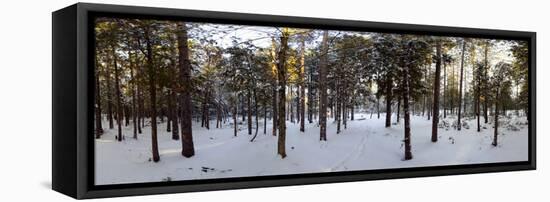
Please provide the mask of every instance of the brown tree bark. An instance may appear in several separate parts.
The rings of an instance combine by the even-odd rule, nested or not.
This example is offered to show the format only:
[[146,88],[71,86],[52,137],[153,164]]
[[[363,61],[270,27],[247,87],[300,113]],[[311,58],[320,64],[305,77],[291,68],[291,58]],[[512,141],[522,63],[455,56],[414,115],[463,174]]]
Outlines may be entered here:
[[237,118],[238,120],[238,106],[237,102],[238,98],[236,97],[239,97],[235,95],[235,100],[233,104],[233,109],[232,116],[234,124],[234,136],[237,137],[238,127]]
[[118,64],[116,52],[114,44],[110,47],[112,48],[112,52],[113,62],[115,74],[115,90],[117,106],[117,116],[118,136],[117,140],[120,142],[121,140],[122,142],[122,118],[123,116],[122,111],[123,107],[121,101],[121,93],[120,88]]
[[166,100],[167,100],[167,108],[166,112],[167,116],[167,121],[166,126],[167,124],[166,131],[170,133],[172,129],[171,125],[172,121],[173,113],[173,105],[171,97],[171,93],[169,92],[168,92]]
[[485,40],[484,55],[484,69],[483,73],[484,75],[484,79],[482,79],[483,85],[482,89],[483,91],[483,96],[484,98],[483,103],[484,123],[487,124],[488,122],[488,105],[489,99],[488,101],[489,95],[489,89],[488,91],[489,86],[487,85],[488,73],[489,66],[488,61],[488,57],[489,41],[487,40]]
[[496,87],[496,94],[494,104],[495,105],[494,110],[494,134],[493,141],[492,145],[496,147],[498,144],[497,137],[498,139],[498,108],[499,90],[500,90],[499,87]]
[[254,105],[255,120],[256,128],[255,133],[253,137],[250,141],[250,142],[254,142],[252,141],[257,137],[259,128],[258,111],[258,104],[257,102],[258,100],[256,96],[256,90],[254,89],[253,91]]
[[404,143],[405,151],[404,155],[405,155],[404,159],[409,160],[413,158],[411,150],[411,136],[410,119],[409,104],[410,88],[409,81],[410,83],[409,72],[409,67],[405,65],[404,68],[403,80],[404,84],[403,95],[402,94],[403,99],[404,123]]
[[328,62],[328,30],[323,31],[323,36],[321,46],[321,54],[319,68],[319,85],[320,95],[319,114],[320,136],[320,141],[327,141],[326,133],[327,115],[327,87],[326,80],[328,72],[327,68]]
[[153,57],[152,46],[150,38],[150,31],[148,27],[147,27],[144,33],[146,43],[147,55],[147,65],[149,77],[149,88],[150,100],[151,130],[152,130],[151,134],[152,140],[151,139],[152,149],[152,160],[157,163],[160,159],[158,148],[157,131],[157,122],[156,93],[156,71],[153,65]]
[[179,77],[181,90],[180,95],[181,119],[181,126],[182,152],[183,157],[191,157],[195,155],[192,133],[192,110],[191,93],[192,89],[191,82],[191,64],[189,58],[188,42],[187,29],[185,23],[181,22],[177,24],[179,32],[177,36],[179,57]]
[[170,94],[170,99],[173,101],[174,105],[171,113],[172,113],[172,139],[175,140],[179,140],[179,120],[178,116],[179,112],[179,106],[176,98],[177,96],[173,89],[173,91]]
[[106,91],[107,97],[107,116],[109,123],[109,129],[113,129],[114,127],[113,109],[112,96],[111,74],[110,68],[106,67],[105,77],[106,83],[107,93]]
[[278,144],[277,151],[281,158],[286,158],[286,122],[284,118],[285,116],[285,105],[286,95],[285,91],[286,85],[286,54],[288,46],[288,40],[289,34],[287,28],[283,28],[280,39],[281,44],[278,55],[277,71],[278,75],[278,91],[280,103],[279,103],[279,125]]
[[463,85],[463,75],[464,61],[465,49],[466,45],[466,41],[464,40],[463,39],[462,50],[461,60],[460,77],[459,98],[458,111],[457,130],[461,131],[461,123],[462,103]]
[[247,102],[247,118],[248,134],[251,135],[252,133],[252,106],[251,108],[252,96],[253,96],[251,92],[250,94],[250,90],[248,91]]
[[96,59],[95,84],[95,129],[96,139],[99,139],[103,133],[102,125],[101,106],[101,93],[100,88],[99,71],[99,67],[97,61],[97,57],[96,55]]
[[300,79],[299,104],[300,130],[301,132],[305,132],[305,36],[302,36],[301,38],[300,65]]
[[[142,125],[144,117],[144,109],[143,94],[140,82],[138,82],[137,87],[137,91],[138,111],[137,115],[138,117],[138,121],[137,125],[138,129],[138,134],[142,134]],[[139,75],[139,72],[138,73]]]
[[433,106],[432,111],[433,109],[432,126],[432,134],[431,141],[433,142],[437,142],[438,138],[438,133],[439,111],[439,103],[440,85],[441,63],[441,49],[442,47],[440,39],[437,39],[436,44],[436,68],[435,72],[434,81],[433,95],[434,97]]
[[385,127],[391,127],[391,117],[392,113],[391,109],[392,93],[392,82],[393,84],[391,77],[388,75],[387,75],[385,80],[386,80],[385,98],[386,104],[386,112]]
[[133,138],[137,140],[137,131],[138,133],[137,125],[138,127],[137,118],[137,111],[136,102],[137,98],[136,94],[137,92],[136,87],[137,81],[136,76],[134,73],[135,64],[133,60],[135,55],[131,52],[129,52],[130,68],[131,79],[133,82],[131,86],[132,101],[131,102],[132,112],[133,132]]
[[443,102],[443,118],[446,118],[447,116],[447,109],[448,101],[447,103],[448,97],[448,93],[447,76],[447,70],[446,72],[447,67],[446,66],[447,62],[445,61],[444,60],[442,64],[443,66]]
[[272,72],[273,76],[272,89],[272,122],[273,120],[272,127],[272,135],[275,136],[277,135],[278,121],[278,97],[277,93],[278,93],[277,89],[278,85],[278,76],[277,67],[278,69],[277,63],[275,58],[277,58],[276,53],[276,43],[274,38],[272,38],[272,40],[271,55],[273,59],[272,64]]

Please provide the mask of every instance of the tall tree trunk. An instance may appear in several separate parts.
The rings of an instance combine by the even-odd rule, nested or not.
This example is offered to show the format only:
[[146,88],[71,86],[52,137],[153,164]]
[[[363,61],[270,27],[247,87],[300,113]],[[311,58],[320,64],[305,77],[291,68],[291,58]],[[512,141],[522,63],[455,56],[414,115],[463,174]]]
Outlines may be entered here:
[[477,125],[477,131],[479,132],[481,131],[480,122],[480,113],[481,92],[481,69],[478,69],[480,68],[479,66],[476,74],[476,87],[477,89],[475,95],[476,93],[475,99],[476,97],[476,107]]
[[447,62],[445,61],[443,61],[443,81],[443,118],[445,118],[447,117],[448,93],[447,76],[447,70],[446,72],[447,67],[446,66]]
[[151,132],[152,142],[152,158],[154,162],[158,162],[160,159],[158,148],[157,131],[157,123],[156,118],[157,114],[156,101],[156,80],[155,82],[156,73],[155,69],[153,65],[153,58],[152,45],[149,36],[150,33],[149,28],[146,28],[144,36],[145,38],[147,49],[147,63],[149,78],[149,84],[151,119],[151,126],[152,134]]
[[463,40],[462,49],[461,61],[460,76],[459,98],[458,111],[457,130],[461,131],[461,121],[462,103],[463,85],[463,76],[464,58],[465,52],[466,42],[467,41]]
[[308,121],[310,124],[313,123],[313,118],[314,100],[313,85],[311,81],[312,79],[312,73],[313,75],[311,66],[308,70],[308,86],[307,84],[308,92],[307,106],[308,112]]
[[277,93],[278,81],[278,71],[277,73],[278,64],[276,60],[277,56],[276,55],[276,43],[274,38],[272,38],[271,50],[272,62],[272,68],[271,66],[273,79],[272,82],[272,110],[271,115],[272,113],[272,135],[275,136],[277,135],[278,121],[278,97]]
[[133,138],[136,139],[137,139],[137,134],[138,130],[137,125],[138,127],[137,118],[137,106],[136,108],[137,102],[137,92],[136,88],[137,80],[135,77],[134,73],[135,63],[133,62],[134,54],[133,55],[130,51],[129,55],[130,63],[130,69],[131,79],[133,82],[131,86],[132,102],[131,101],[132,111],[133,133]]
[[397,97],[398,101],[397,105],[396,118],[396,122],[399,123],[400,119],[401,103],[401,97]]
[[412,156],[411,147],[411,136],[410,119],[409,104],[410,88],[409,84],[410,80],[409,75],[409,68],[408,66],[404,66],[404,71],[405,69],[403,76],[404,86],[403,93],[402,98],[403,96],[404,126],[404,139],[405,155],[404,159],[409,160],[413,158]]
[[494,134],[493,141],[492,145],[496,147],[498,144],[497,138],[498,136],[498,107],[499,91],[500,90],[499,87],[496,87],[496,94],[494,104],[495,105],[494,110]]
[[130,110],[128,105],[124,104],[123,105],[124,112],[125,122],[125,126],[128,126],[130,121]]
[[340,87],[339,70],[335,70],[337,71],[335,86],[336,86],[336,95],[335,112],[334,118],[337,123],[336,135],[337,133],[338,135],[341,131],[341,118],[342,108],[341,103],[342,105],[342,99],[341,101],[342,96],[340,95],[341,91]]
[[180,85],[182,89],[180,93],[181,121],[181,125],[182,155],[185,157],[191,157],[195,155],[192,133],[192,110],[191,93],[192,89],[191,82],[191,64],[189,60],[189,56],[187,31],[186,24],[182,22],[178,23],[178,28],[180,31],[177,36],[179,57],[179,69],[180,67],[179,75]]
[[112,52],[113,62],[115,73],[115,90],[117,106],[117,117],[118,133],[118,137],[117,139],[119,142],[122,141],[122,125],[121,127],[123,117],[122,112],[123,107],[121,101],[121,97],[119,77],[119,72],[117,62],[117,58],[116,53],[115,46],[112,45],[111,48],[112,48]]
[[[273,120],[272,127],[272,135],[275,136],[277,135],[278,121],[278,108],[277,89],[275,88],[273,88],[272,93],[272,122]],[[273,82],[276,83],[273,85],[278,86],[277,81]]]
[[484,69],[483,73],[484,75],[484,79],[482,79],[483,85],[482,87],[483,91],[484,102],[483,103],[484,119],[484,123],[487,124],[488,122],[488,100],[489,96],[488,94],[489,92],[487,83],[488,75],[489,64],[488,63],[488,57],[489,41],[487,40],[485,40],[484,57]]
[[259,128],[258,113],[258,104],[257,102],[258,100],[256,96],[256,90],[254,89],[253,91],[254,105],[255,118],[256,128],[255,133],[253,137],[250,141],[253,142],[253,140],[257,137]]
[[205,118],[205,125],[206,129],[210,129],[209,125],[210,123],[210,109],[209,111],[210,103],[210,95],[211,93],[209,88],[207,88],[205,102],[204,116]]
[[295,123],[295,119],[294,106],[294,100],[295,100],[293,96],[294,96],[293,93],[293,88],[291,83],[289,86],[289,92],[290,96],[289,94],[290,99],[289,104],[289,109],[290,119],[291,123]]
[[239,96],[235,95],[235,102],[233,104],[233,111],[232,115],[234,124],[234,136],[237,137],[238,127],[237,118],[238,120],[238,97]]
[[106,85],[107,91],[107,116],[109,123],[109,129],[113,129],[114,127],[113,108],[112,98],[112,94],[111,75],[110,68],[107,67],[106,69],[106,73],[105,78],[107,86]]
[[248,130],[248,134],[251,135],[252,133],[252,115],[251,100],[253,95],[249,92],[251,91],[249,90],[247,98],[247,116]]
[[328,62],[328,32],[326,29],[323,33],[320,62],[319,65],[319,83],[320,97],[319,114],[320,136],[320,141],[326,141],[327,139],[326,133],[327,115],[327,85],[326,80],[328,72],[328,66],[327,68]]
[[266,129],[267,125],[267,102],[266,104],[264,99],[263,105],[264,113],[263,112],[264,118],[264,129],[263,134],[265,135],[267,131],[267,127]]
[[101,93],[100,89],[99,72],[99,67],[97,61],[97,57],[96,55],[96,59],[95,84],[95,108],[94,106],[95,112],[95,130],[96,138],[99,139],[103,133],[102,125],[101,106]]
[[390,75],[386,75],[386,88],[385,92],[386,96],[385,95],[386,103],[386,112],[385,127],[391,127],[391,114],[392,114],[391,110],[392,92],[392,88],[391,86],[393,82],[392,83],[391,77]]
[[286,96],[285,92],[286,84],[286,54],[288,46],[288,36],[289,38],[288,28],[283,28],[282,34],[280,38],[280,43],[281,41],[278,57],[277,69],[279,85],[278,87],[280,104],[279,102],[279,128],[278,143],[277,152],[282,158],[286,157],[286,122],[284,118],[285,116],[285,108],[286,102],[285,104]]
[[301,38],[300,69],[300,84],[299,91],[299,114],[298,112],[300,119],[300,130],[301,132],[305,132],[305,36],[302,36]]
[[175,103],[174,105],[174,109],[169,109],[172,110],[172,139],[175,140],[179,140],[179,118],[179,108],[180,108],[177,101],[177,96],[175,92],[173,90],[170,95],[170,99]]
[[138,115],[138,124],[137,122],[138,132],[140,134],[142,134],[142,125],[144,117],[143,118],[144,110],[143,93],[142,91],[140,82],[137,82],[137,90],[138,112],[137,117]]
[[256,124],[256,128],[255,135],[257,135],[259,128],[259,122],[258,115],[259,117],[258,105],[258,101],[256,93],[256,92],[255,88],[253,91],[254,105],[255,120]]
[[380,119],[380,98],[377,97],[377,119]]
[[170,92],[168,92],[166,100],[167,100],[167,108],[166,113],[167,115],[166,132],[170,133],[172,129],[171,123],[172,123],[173,116],[174,116],[172,112],[173,104],[171,99],[171,95]]
[[434,98],[433,105],[432,130],[432,134],[431,141],[433,142],[437,142],[438,138],[438,133],[439,111],[439,101],[440,85],[441,63],[441,49],[442,47],[440,39],[437,39],[436,44],[436,71],[435,69],[434,83],[433,94]]

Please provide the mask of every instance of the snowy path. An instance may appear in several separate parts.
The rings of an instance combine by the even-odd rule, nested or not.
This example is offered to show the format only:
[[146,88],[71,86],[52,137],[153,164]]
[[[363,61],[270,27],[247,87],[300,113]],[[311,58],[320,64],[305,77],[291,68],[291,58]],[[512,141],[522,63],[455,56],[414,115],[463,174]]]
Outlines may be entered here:
[[[329,119],[327,127],[327,142],[319,142],[319,129],[315,123],[306,125],[306,133],[299,133],[299,124],[287,122],[287,158],[282,159],[276,154],[277,146],[277,137],[271,135],[271,120],[267,126],[268,134],[263,135],[263,123],[260,123],[259,134],[254,142],[250,142],[252,135],[247,134],[246,125],[241,125],[237,138],[233,136],[233,130],[228,124],[219,129],[213,128],[209,130],[198,127],[193,128],[193,133],[196,155],[190,159],[180,156],[181,142],[172,140],[171,133],[166,132],[164,123],[159,124],[159,150],[161,161],[154,163],[150,161],[151,153],[150,128],[145,126],[143,134],[138,135],[138,140],[132,139],[132,124],[124,129],[125,140],[121,142],[115,140],[116,129],[106,129],[101,139],[96,140],[96,184],[103,184],[220,178],[266,175],[273,175],[393,168],[481,163],[517,161],[527,160],[527,129],[524,118],[514,119],[509,123],[516,124],[520,131],[507,130],[504,123],[499,140],[499,147],[491,146],[493,131],[491,125],[486,125],[484,130],[480,133],[475,132],[474,127],[459,132],[453,129],[440,129],[439,140],[436,144],[430,141],[431,131],[431,122],[422,117],[413,116],[412,121],[412,146],[413,160],[403,161],[403,123],[393,125],[389,128],[384,128],[384,119],[368,119],[366,114],[357,114],[355,121],[348,121],[347,129],[343,129],[341,134],[336,134],[336,123]],[[473,126],[473,120],[468,120],[469,125]]]

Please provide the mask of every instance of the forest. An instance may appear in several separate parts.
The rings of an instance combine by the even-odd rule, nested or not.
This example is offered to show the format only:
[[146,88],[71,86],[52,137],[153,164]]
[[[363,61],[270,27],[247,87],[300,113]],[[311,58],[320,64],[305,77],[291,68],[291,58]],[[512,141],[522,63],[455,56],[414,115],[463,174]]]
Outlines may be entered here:
[[94,126],[96,169],[96,184],[106,184],[323,172],[426,166],[519,161],[527,159],[528,116],[528,42],[512,40],[329,30],[286,27],[270,27],[122,18],[97,18],[95,24],[95,73]]

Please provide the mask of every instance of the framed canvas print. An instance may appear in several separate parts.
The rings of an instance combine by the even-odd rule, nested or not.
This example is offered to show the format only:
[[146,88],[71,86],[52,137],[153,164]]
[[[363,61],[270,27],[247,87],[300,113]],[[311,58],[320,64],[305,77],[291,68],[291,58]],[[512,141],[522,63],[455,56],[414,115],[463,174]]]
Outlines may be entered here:
[[88,198],[245,188],[475,173],[529,170],[535,169],[535,135],[536,109],[535,104],[536,36],[534,32],[509,31],[295,17],[78,3],[53,13],[53,189],[76,198]]

